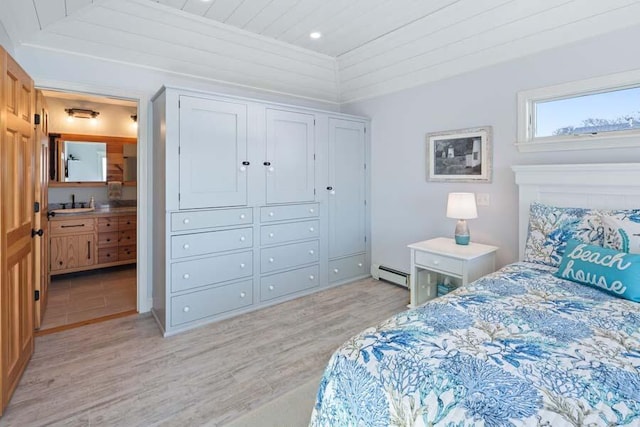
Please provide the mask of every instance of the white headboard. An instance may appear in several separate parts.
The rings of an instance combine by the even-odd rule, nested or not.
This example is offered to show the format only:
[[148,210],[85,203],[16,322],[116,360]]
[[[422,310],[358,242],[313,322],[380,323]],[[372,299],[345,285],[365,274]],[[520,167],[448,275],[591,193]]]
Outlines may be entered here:
[[606,209],[619,209],[640,208],[640,163],[612,163],[610,164],[566,164],[544,165],[520,165],[512,167],[519,190],[519,259],[523,259],[529,219],[529,205],[535,201],[555,206]]

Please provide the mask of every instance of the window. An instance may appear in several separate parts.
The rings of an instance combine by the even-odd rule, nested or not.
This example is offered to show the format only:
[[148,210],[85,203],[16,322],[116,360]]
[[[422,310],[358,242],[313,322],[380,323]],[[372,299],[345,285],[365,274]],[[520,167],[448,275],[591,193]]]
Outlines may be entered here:
[[640,147],[640,72],[636,71],[527,91],[518,93],[518,140],[517,145],[520,151],[544,151],[597,148]]

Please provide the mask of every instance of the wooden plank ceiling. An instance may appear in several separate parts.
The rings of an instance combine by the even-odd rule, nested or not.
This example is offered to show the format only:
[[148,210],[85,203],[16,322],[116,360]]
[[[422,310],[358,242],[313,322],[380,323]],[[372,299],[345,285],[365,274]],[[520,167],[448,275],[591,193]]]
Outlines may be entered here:
[[[32,47],[61,50],[135,64],[196,77],[222,81],[338,103],[371,97],[434,81],[504,61],[630,26],[640,24],[640,0],[366,0],[2,0],[8,4],[0,18],[14,41]],[[312,40],[308,35],[313,31],[322,32],[323,38]]]

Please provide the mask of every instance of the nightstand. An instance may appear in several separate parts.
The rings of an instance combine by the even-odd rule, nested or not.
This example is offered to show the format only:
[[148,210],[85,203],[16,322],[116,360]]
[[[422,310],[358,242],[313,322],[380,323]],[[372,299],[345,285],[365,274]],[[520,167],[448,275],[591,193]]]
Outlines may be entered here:
[[447,238],[436,238],[408,245],[411,251],[410,303],[408,307],[413,308],[437,296],[437,287],[439,283],[446,282],[456,286],[465,286],[483,276],[495,271],[495,253],[498,247],[471,242],[469,245],[457,245],[453,239]]

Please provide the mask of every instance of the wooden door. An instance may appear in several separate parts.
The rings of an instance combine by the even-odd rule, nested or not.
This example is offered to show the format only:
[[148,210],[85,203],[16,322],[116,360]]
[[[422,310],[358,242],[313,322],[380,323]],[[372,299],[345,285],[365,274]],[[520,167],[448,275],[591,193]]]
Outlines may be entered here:
[[34,326],[36,330],[40,328],[46,308],[48,293],[48,287],[50,279],[49,271],[48,224],[48,192],[49,170],[49,148],[48,125],[48,113],[44,97],[41,91],[36,91],[36,112],[40,118],[40,123],[35,127],[36,155],[36,170],[38,174],[36,181],[35,198],[39,205],[39,211],[35,215],[35,229],[42,230],[43,235],[35,239],[35,290],[39,292],[39,300],[35,301],[34,311],[35,309]]
[[237,206],[247,206],[247,166],[247,137],[247,107],[243,104],[200,98],[180,96],[179,161],[179,209]]
[[36,150],[33,136],[34,96],[34,85],[32,80],[6,52],[0,48],[0,68],[1,72],[0,93],[0,192],[2,203],[0,209],[0,314],[1,402],[0,411],[4,410],[33,352],[34,306],[34,274],[33,239],[31,233],[34,227],[34,209],[36,172],[35,167]]
[[329,257],[333,258],[365,252],[366,220],[365,189],[366,180],[365,159],[365,136],[364,123],[338,119],[329,119],[329,187],[328,191],[329,207]]
[[77,262],[77,266],[82,267],[93,265],[95,264],[97,259],[96,255],[94,234],[86,234],[77,236],[77,242],[78,246],[77,249],[78,253]]
[[307,202],[315,200],[315,141],[314,134],[315,124],[313,115],[287,111],[267,109],[266,116],[266,163],[265,167],[266,185],[266,204],[284,203]]

